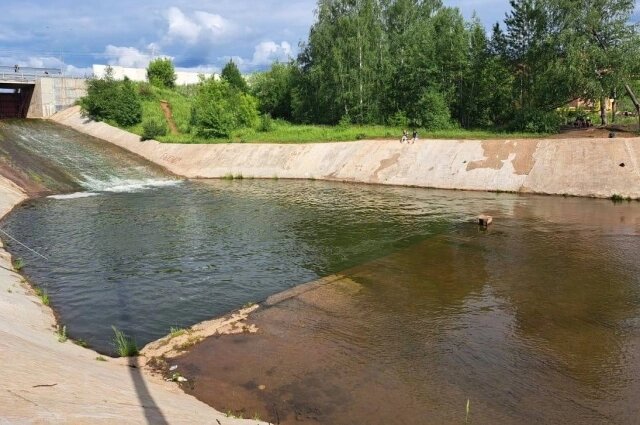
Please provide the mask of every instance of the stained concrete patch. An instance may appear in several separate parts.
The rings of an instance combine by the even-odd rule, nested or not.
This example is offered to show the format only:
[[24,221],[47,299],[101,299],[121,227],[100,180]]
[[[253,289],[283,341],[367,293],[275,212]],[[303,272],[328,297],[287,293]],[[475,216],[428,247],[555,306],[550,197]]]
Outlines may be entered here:
[[394,155],[389,158],[380,161],[380,165],[375,171],[373,175],[373,180],[375,181],[379,181],[379,173],[393,166],[398,164],[398,161],[400,157],[400,153],[395,153]]
[[534,164],[534,155],[538,147],[538,140],[517,140],[513,141],[485,140],[481,144],[486,159],[481,160],[471,161],[467,163],[466,170],[469,171],[480,168],[487,168],[499,170],[504,166],[505,161],[509,160],[511,155],[515,154],[511,161],[514,169],[514,173],[520,175],[528,175]]

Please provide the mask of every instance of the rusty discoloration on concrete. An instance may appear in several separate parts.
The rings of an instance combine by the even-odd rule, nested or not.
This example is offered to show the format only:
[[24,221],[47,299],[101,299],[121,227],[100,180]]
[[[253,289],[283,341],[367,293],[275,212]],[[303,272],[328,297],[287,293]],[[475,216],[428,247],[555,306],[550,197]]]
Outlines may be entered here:
[[528,175],[534,164],[534,155],[538,145],[538,140],[531,140],[526,139],[522,140],[505,141],[495,140],[490,140],[482,141],[481,144],[485,157],[484,159],[468,162],[466,169],[468,171],[481,168],[488,168],[498,170],[502,169],[506,161],[510,159],[514,169],[514,174],[524,175]]

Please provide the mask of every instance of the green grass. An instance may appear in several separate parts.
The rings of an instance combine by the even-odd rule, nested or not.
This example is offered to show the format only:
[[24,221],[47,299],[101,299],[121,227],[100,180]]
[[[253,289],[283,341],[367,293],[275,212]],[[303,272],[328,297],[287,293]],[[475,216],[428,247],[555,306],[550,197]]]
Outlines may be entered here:
[[34,287],[34,292],[36,296],[40,298],[41,301],[44,305],[49,306],[50,304],[50,299],[48,294],[47,291],[42,289],[38,287]]
[[96,361],[105,362],[108,360],[104,357],[100,355],[95,358]]
[[60,326],[59,324],[56,328],[56,335],[58,336],[58,340],[61,344],[62,343],[66,342],[68,339],[67,334],[67,330],[66,325]]
[[[143,97],[143,122],[149,120],[166,121],[160,105],[161,99],[169,102],[179,134],[158,137],[158,141],[168,143],[195,144],[244,143],[306,143],[351,141],[369,139],[381,139],[399,141],[404,128],[379,125],[350,125],[346,126],[310,125],[293,124],[282,120],[272,120],[270,131],[260,131],[258,125],[254,128],[244,128],[235,131],[227,138],[204,139],[191,134],[191,105],[193,93],[188,93],[190,87],[173,90],[150,87],[148,94]],[[497,139],[534,138],[544,136],[544,134],[523,133],[508,133],[499,131],[479,130],[455,129],[429,131],[424,129],[417,129],[421,139]],[[124,129],[138,135],[142,135],[143,131],[142,123]],[[407,127],[407,131],[413,131],[412,127]]]
[[114,333],[114,345],[118,354],[122,357],[130,357],[139,355],[139,350],[136,343],[134,339],[126,335],[121,331],[114,326],[112,326]]
[[85,348],[89,347],[89,346],[88,342],[82,339],[76,339],[78,340],[73,340],[72,342],[77,345],[82,347]]
[[22,258],[18,258],[13,262],[13,266],[16,271],[19,271],[23,269],[25,265],[25,263],[23,259]]
[[[234,131],[230,138],[202,139],[189,134],[171,135],[160,137],[159,141],[167,143],[193,143],[210,144],[233,143],[309,143],[349,141],[378,139],[400,141],[403,128],[377,125],[326,126],[320,125],[304,125],[294,124],[279,120],[274,120],[272,130],[264,132],[251,128],[246,128]],[[430,131],[418,129],[419,138],[426,139],[499,139],[532,138],[545,136],[541,134],[525,133],[511,133],[483,130],[469,130],[458,128],[454,129]]]

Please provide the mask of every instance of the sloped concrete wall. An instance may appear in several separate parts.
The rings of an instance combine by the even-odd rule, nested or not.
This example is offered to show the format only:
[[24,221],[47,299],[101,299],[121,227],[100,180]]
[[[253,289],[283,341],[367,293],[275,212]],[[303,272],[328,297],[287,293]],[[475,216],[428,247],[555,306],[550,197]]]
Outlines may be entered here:
[[264,178],[303,178],[451,189],[501,191],[598,197],[609,197],[615,194],[625,197],[640,198],[640,172],[638,160],[640,153],[640,138],[626,139],[556,139],[488,140],[421,140],[411,145],[401,144],[397,141],[366,141],[308,144],[226,144],[204,145],[169,144],[152,141],[141,142],[138,136],[102,123],[93,122],[82,117],[78,107],[72,107],[51,117],[53,121],[120,146],[166,168],[176,174],[191,178],[218,178],[230,174],[241,174],[245,177]]

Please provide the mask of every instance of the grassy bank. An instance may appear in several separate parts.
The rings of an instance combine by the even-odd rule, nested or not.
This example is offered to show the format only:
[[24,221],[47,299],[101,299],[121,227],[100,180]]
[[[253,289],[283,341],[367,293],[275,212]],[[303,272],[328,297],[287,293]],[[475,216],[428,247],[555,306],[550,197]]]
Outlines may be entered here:
[[[160,104],[161,100],[169,103],[179,133],[156,137],[158,141],[168,143],[204,143],[208,144],[225,143],[305,143],[347,141],[378,139],[400,140],[403,128],[399,127],[376,125],[350,125],[346,126],[306,125],[294,124],[281,120],[272,120],[269,129],[265,131],[258,128],[244,128],[233,131],[230,138],[220,138],[206,139],[195,136],[191,131],[191,101],[194,87],[179,87],[174,90],[156,88],[145,84],[141,90],[143,105],[143,121],[152,120],[167,122]],[[420,138],[439,139],[506,139],[539,137],[543,134],[529,133],[510,133],[495,131],[455,128],[451,129],[431,131],[417,128]],[[124,129],[139,135],[143,135],[143,127],[141,123]],[[413,128],[406,128],[411,132]]]

